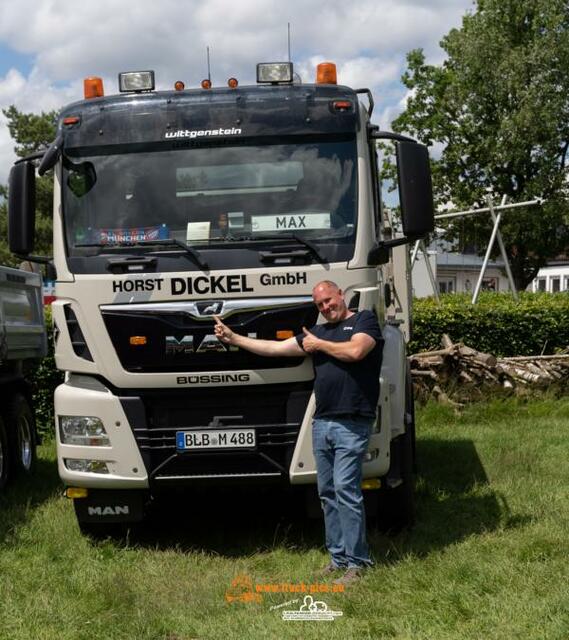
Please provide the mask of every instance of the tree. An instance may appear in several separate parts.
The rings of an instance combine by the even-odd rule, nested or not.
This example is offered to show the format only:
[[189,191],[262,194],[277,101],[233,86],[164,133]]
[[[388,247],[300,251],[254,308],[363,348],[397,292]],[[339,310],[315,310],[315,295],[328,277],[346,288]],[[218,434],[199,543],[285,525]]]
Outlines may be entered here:
[[[409,92],[406,108],[392,124],[394,130],[411,134],[427,145],[442,148],[440,158],[432,162],[436,204],[451,202],[458,207],[484,206],[488,192],[507,196],[509,202],[521,202],[539,197],[545,199],[541,206],[504,214],[501,229],[517,287],[525,288],[549,259],[567,251],[569,244],[569,221],[567,156],[569,145],[569,13],[566,0],[478,0],[475,12],[464,16],[461,29],[452,29],[440,43],[448,57],[440,66],[427,64],[422,50],[413,50],[407,56],[408,68],[402,79]],[[462,242],[490,235],[489,218],[477,216],[451,223],[447,236],[462,235]]]
[[[16,143],[14,150],[17,156],[22,158],[49,146],[56,136],[57,111],[39,114],[23,113],[17,110],[15,106],[11,106],[7,109],[3,110],[11,137]],[[36,218],[35,253],[46,255],[52,255],[52,216],[53,178],[52,171],[36,180]],[[0,196],[4,200],[0,206],[0,263],[16,266],[22,261],[10,252],[7,243],[7,207],[6,200],[7,192],[6,188],[0,186]]]

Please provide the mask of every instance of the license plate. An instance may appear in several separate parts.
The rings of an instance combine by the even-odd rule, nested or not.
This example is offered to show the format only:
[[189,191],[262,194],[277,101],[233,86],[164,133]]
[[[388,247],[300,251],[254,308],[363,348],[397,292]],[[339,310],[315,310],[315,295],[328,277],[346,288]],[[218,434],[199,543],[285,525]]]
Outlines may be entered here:
[[251,448],[256,446],[256,435],[254,429],[224,429],[222,430],[197,430],[193,431],[177,432],[176,437],[176,445],[178,450],[230,449],[237,448]]

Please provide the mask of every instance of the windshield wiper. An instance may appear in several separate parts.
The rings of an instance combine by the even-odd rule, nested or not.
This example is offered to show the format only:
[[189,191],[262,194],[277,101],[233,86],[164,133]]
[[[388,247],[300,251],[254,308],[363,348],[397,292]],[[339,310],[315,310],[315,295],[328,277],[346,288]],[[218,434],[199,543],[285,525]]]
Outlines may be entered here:
[[[194,259],[195,262],[204,270],[209,270],[209,265],[202,257],[198,250],[180,240],[173,238],[168,239],[150,240],[144,240],[137,242],[137,244],[146,245],[178,246],[184,250],[186,255]],[[151,255],[155,255],[157,252],[150,252]]]
[[[293,240],[302,245],[322,264],[328,263],[328,261],[317,249],[314,244],[296,234],[276,234],[274,235],[270,235],[254,238],[258,241],[265,240],[280,240],[284,241]],[[288,253],[276,250],[271,250],[268,252],[261,252],[263,258],[280,257],[287,257]],[[293,253],[298,256],[298,252],[290,252],[290,257],[294,257]]]
[[[90,247],[105,248],[130,248],[138,246],[160,245],[163,246],[177,246],[184,250],[186,255],[192,258],[204,271],[209,269],[208,264],[197,250],[180,240],[173,238],[168,239],[144,240],[139,240],[128,242],[90,243],[84,243],[76,244],[74,248],[86,248]],[[149,255],[156,255],[156,252],[149,252]]]

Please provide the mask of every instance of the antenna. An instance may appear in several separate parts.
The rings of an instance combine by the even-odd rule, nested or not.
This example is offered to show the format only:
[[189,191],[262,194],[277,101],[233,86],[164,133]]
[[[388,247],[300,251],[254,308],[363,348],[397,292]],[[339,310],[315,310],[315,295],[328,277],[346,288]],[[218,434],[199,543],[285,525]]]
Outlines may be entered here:
[[287,23],[288,41],[288,62],[291,62],[291,48],[290,29],[290,22]]
[[210,47],[208,46],[206,47],[207,57],[207,64],[208,76],[208,80],[211,84],[211,77],[210,58]]

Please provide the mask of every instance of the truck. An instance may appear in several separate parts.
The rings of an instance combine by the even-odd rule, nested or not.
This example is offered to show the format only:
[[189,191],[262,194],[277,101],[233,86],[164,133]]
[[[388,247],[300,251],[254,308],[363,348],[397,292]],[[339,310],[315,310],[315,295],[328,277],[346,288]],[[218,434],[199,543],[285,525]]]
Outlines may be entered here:
[[10,480],[20,475],[26,475],[33,471],[36,458],[37,435],[31,386],[27,376],[27,366],[47,355],[47,333],[45,327],[41,276],[36,273],[0,265],[0,392],[2,399],[0,411],[0,490],[4,489]]
[[[187,89],[180,80],[169,90],[157,90],[153,71],[119,73],[119,93],[106,96],[101,78],[85,78],[83,99],[62,109],[55,139],[46,151],[15,163],[9,178],[9,241],[13,252],[28,259],[47,260],[33,254],[35,175],[54,169],[53,269],[56,300],[52,303],[56,363],[66,378],[54,393],[58,467],[82,531],[95,534],[117,523],[142,522],[150,503],[185,487],[279,485],[314,492],[316,472],[311,446],[314,373],[310,358],[265,358],[222,344],[214,335],[214,314],[236,332],[265,339],[286,339],[321,321],[310,295],[315,284],[326,279],[339,284],[352,310],[370,309],[377,315],[385,340],[378,411],[363,471],[371,513],[401,526],[412,521],[415,440],[412,391],[405,353],[410,326],[409,243],[433,230],[432,186],[427,148],[408,137],[380,130],[371,121],[374,102],[370,89],[354,89],[338,84],[335,64],[320,63],[313,83],[301,83],[290,62],[257,64],[257,83],[244,87],[233,77],[221,88],[203,80],[201,87]],[[397,233],[382,204],[376,141],[393,141],[397,164],[402,235]]]

